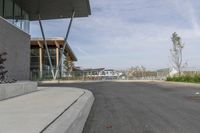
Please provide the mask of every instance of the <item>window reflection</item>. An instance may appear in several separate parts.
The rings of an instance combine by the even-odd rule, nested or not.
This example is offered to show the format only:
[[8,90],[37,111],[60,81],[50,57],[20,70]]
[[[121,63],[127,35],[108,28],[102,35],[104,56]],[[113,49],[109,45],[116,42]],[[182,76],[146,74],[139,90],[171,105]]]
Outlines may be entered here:
[[[39,71],[40,69],[40,60],[39,47],[31,47],[31,71]],[[51,70],[49,62],[49,57],[48,59],[47,53],[45,48],[42,48],[42,58],[43,74],[46,75],[51,75]],[[54,69],[56,69],[57,62],[56,59],[56,48],[54,47],[49,47],[49,51],[52,63]]]
[[4,17],[6,19],[11,23],[15,25],[19,28],[28,33],[29,33],[30,29],[29,14],[23,10],[22,10],[20,6],[16,4],[13,0],[0,0],[0,16]]
[[14,6],[14,24],[18,27],[20,28],[21,26],[21,9],[16,3]]
[[0,16],[3,16],[3,0],[0,0]]
[[4,3],[4,18],[8,20],[9,22],[13,23],[13,1],[11,0],[5,0]]
[[[51,59],[53,67],[56,68],[56,49],[52,47],[53,48],[49,48],[49,52]],[[44,50],[44,56],[45,54],[44,61],[44,69],[49,69],[50,67],[50,66],[47,53],[45,49]]]
[[30,29],[30,26],[29,17],[28,13],[24,12],[26,11],[22,11],[22,18],[21,29],[22,29],[28,33],[29,33]]
[[37,48],[31,48],[31,70],[39,70],[39,48],[35,47]]

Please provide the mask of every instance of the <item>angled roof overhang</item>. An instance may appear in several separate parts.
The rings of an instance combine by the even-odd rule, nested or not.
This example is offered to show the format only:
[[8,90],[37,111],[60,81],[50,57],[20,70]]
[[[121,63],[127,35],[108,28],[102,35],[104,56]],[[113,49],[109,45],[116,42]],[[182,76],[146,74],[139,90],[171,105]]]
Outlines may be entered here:
[[[57,48],[57,44],[62,48],[64,44],[64,38],[60,37],[55,37],[53,38],[48,38],[46,39],[48,46],[56,46]],[[67,54],[68,53],[72,61],[78,61],[77,57],[76,56],[73,51],[69,45],[68,43],[67,46],[65,48],[65,53],[63,54]],[[31,46],[39,46],[40,43],[43,47],[44,43],[44,42],[42,38],[31,38]]]
[[86,17],[89,15],[91,15],[89,0],[16,0],[17,3],[30,15],[30,19],[31,21],[38,20],[38,14],[40,14],[42,20],[56,19],[63,18],[68,18],[72,16],[73,11],[75,11],[75,17]]

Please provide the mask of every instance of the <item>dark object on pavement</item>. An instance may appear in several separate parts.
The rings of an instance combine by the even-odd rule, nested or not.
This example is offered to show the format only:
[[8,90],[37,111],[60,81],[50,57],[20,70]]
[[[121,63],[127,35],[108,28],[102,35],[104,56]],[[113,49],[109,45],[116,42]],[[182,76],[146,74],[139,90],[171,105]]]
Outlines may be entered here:
[[105,128],[109,128],[107,129],[112,128],[112,125],[111,124],[107,124],[106,126],[105,124]]

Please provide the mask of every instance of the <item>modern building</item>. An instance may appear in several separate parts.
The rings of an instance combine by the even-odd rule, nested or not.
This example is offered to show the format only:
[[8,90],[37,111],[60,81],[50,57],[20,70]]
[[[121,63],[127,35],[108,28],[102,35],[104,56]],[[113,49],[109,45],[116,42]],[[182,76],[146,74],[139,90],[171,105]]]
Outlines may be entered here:
[[107,80],[118,79],[120,75],[121,77],[122,73],[117,71],[113,69],[97,68],[94,69],[78,69],[74,70],[77,72],[81,72],[84,78],[95,79],[103,79]]
[[104,79],[110,80],[109,79],[111,80],[114,79],[118,79],[119,75],[120,76],[118,72],[116,70],[112,69],[105,69],[98,75],[100,76]]
[[[40,26],[43,39],[45,43],[45,48],[47,52],[48,58],[51,59],[48,54],[49,52],[47,44],[45,37],[44,31],[41,20],[59,19],[62,18],[71,18],[71,19],[65,40],[64,46],[66,45],[72,21],[74,17],[86,17],[91,14],[89,0],[0,0],[0,52],[7,52],[7,60],[5,66],[8,71],[8,76],[15,79],[20,80],[30,80],[30,57],[31,49],[30,47],[31,37],[29,33],[30,27],[30,21],[39,21]],[[53,71],[53,66],[51,64],[52,75],[56,78],[57,72],[57,69],[55,73]]]
[[[51,71],[47,54],[45,47],[45,44],[42,38],[32,38],[31,41],[31,64],[30,68],[31,72],[31,79],[52,78]],[[61,60],[61,56],[64,43],[64,38],[60,37],[57,37],[53,38],[48,38],[46,39],[49,50],[54,71],[55,71],[57,67],[60,67],[59,72],[59,76],[62,76],[63,74],[62,70],[64,69],[64,66],[59,66],[59,61]],[[77,58],[72,50],[68,44],[65,48],[63,57],[62,62],[67,59],[67,60],[72,61],[72,62],[77,61]]]
[[92,78],[93,76],[93,78],[100,77],[100,74],[103,73],[101,72],[105,70],[105,68],[98,68],[94,69],[83,69],[82,71],[85,76],[88,77]]

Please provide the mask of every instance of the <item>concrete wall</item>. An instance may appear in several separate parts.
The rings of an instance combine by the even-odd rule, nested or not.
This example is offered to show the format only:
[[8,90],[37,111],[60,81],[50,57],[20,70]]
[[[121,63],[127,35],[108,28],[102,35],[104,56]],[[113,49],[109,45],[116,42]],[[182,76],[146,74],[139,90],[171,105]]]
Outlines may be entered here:
[[7,21],[0,17],[0,52],[7,52],[8,55],[6,56],[7,60],[5,63],[5,66],[8,71],[8,77],[12,79],[23,80],[28,80],[30,77],[30,35],[24,32],[13,25],[7,22]]
[[37,82],[16,82],[18,83],[4,84],[0,84],[0,101],[6,99],[18,96],[27,94],[32,92],[37,91]]

